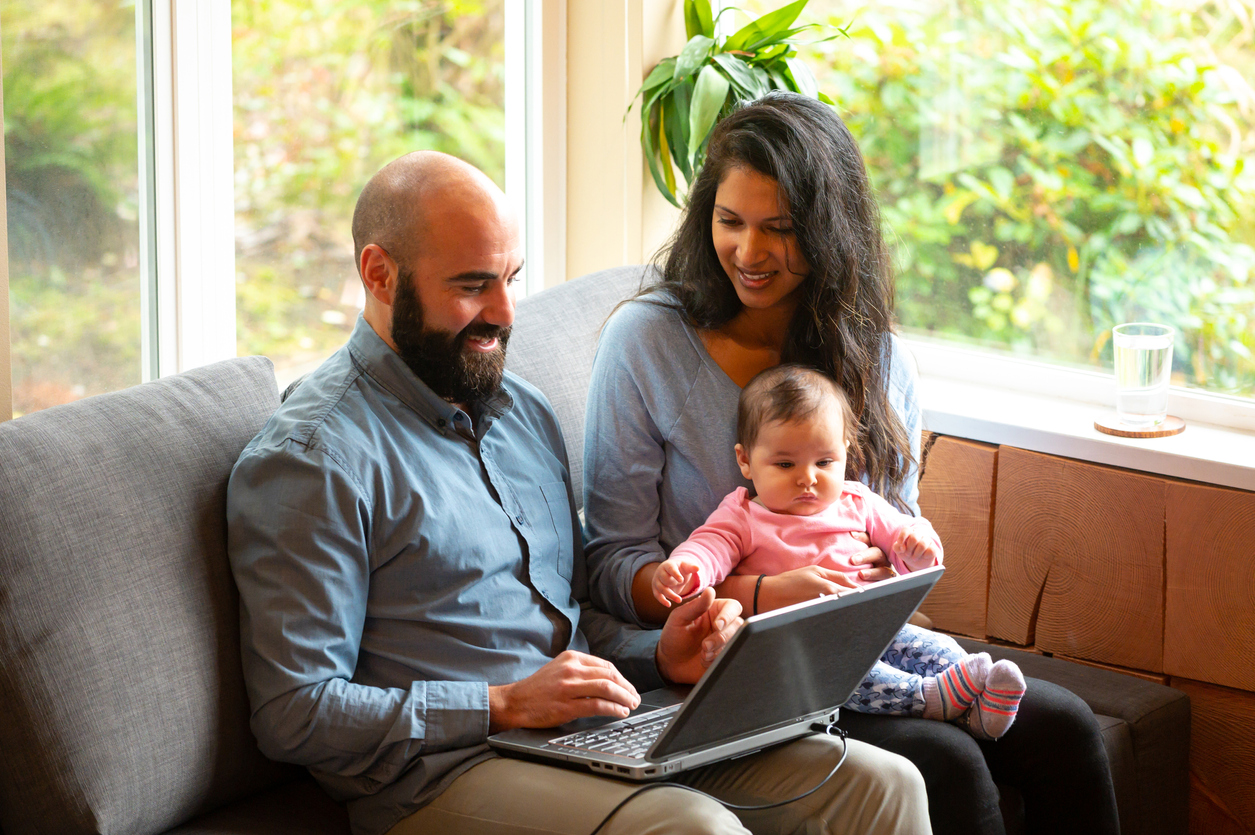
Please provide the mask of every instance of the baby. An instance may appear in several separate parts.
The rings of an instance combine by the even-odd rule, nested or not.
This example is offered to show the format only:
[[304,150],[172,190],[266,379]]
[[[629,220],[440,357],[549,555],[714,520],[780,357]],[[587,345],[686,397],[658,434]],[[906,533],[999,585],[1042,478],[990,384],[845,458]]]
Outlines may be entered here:
[[[868,547],[852,534],[864,532],[871,543],[886,553],[895,572],[902,573],[941,563],[943,546],[928,521],[901,513],[860,482],[845,479],[847,453],[857,450],[857,423],[846,395],[834,381],[815,369],[785,364],[761,372],[744,389],[739,400],[736,455],[743,476],[753,482],[754,496],[742,487],[730,494],[699,528],[664,561],[646,568],[653,576],[633,587],[637,613],[658,612],[654,600],[666,607],[734,573],[759,576],[752,607],[754,614],[772,606],[758,604],[763,577],[810,565],[847,573],[856,584],[859,567],[849,559]],[[978,739],[998,739],[1010,728],[1026,687],[1021,672],[1011,661],[992,662],[988,653],[968,654],[950,637],[907,624],[844,707],[854,711],[956,721]]]

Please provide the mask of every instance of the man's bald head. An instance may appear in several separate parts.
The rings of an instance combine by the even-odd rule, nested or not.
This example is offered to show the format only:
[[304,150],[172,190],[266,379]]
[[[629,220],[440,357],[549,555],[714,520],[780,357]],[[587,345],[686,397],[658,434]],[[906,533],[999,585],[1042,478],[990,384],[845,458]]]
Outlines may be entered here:
[[490,178],[471,165],[455,157],[435,151],[418,151],[401,157],[382,168],[364,187],[358,199],[352,221],[356,263],[360,275],[362,250],[369,244],[377,244],[400,263],[410,263],[424,244],[422,233],[426,225],[424,215],[433,202],[495,203],[504,196]]

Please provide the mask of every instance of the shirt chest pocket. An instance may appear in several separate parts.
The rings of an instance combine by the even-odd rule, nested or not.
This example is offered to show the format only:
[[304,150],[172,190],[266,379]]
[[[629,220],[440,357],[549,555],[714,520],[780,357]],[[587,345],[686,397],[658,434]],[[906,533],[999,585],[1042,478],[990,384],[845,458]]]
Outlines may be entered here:
[[[569,582],[572,576],[574,553],[574,525],[567,488],[563,481],[542,484],[530,490],[521,498],[530,524],[525,527],[531,556],[530,567],[534,581],[547,598],[561,597],[563,603],[569,594]],[[562,589],[552,588],[544,574],[546,570],[556,572],[565,582]]]

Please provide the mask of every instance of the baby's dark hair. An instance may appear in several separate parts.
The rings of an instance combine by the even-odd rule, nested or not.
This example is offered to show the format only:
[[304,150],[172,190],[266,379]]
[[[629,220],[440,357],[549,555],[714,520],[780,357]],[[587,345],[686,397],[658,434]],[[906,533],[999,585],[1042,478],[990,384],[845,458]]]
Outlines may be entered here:
[[[842,417],[844,437],[851,457],[858,456],[858,423],[847,395],[833,379],[816,368],[799,364],[788,363],[775,366],[756,375],[742,390],[738,401],[737,442],[749,453],[762,427],[772,421],[798,422],[811,417],[829,400],[838,406]],[[861,473],[861,463],[848,457],[847,473]]]

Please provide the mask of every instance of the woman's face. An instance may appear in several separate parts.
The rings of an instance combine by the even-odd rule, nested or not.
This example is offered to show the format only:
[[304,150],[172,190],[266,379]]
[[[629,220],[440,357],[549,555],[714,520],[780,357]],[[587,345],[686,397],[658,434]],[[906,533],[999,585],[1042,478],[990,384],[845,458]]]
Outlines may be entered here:
[[810,267],[799,252],[790,217],[782,206],[777,181],[748,167],[734,167],[725,174],[717,189],[712,221],[713,244],[723,269],[731,281],[742,304],[749,309],[769,309],[784,304],[796,304],[799,287],[810,272]]

